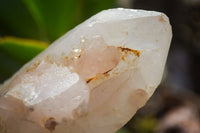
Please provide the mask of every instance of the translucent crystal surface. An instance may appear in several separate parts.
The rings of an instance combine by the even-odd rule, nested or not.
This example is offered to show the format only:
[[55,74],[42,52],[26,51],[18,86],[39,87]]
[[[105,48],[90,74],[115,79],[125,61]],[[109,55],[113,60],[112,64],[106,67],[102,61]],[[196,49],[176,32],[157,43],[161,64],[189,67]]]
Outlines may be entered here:
[[126,123],[135,113],[138,109],[144,105],[161,81],[163,71],[172,35],[169,21],[166,15],[158,12],[140,10],[122,9],[111,9],[100,12],[86,21],[67,33],[55,42],[46,50],[24,66],[23,68],[1,86],[0,95],[0,132],[3,133],[60,133],[112,133],[116,131]]

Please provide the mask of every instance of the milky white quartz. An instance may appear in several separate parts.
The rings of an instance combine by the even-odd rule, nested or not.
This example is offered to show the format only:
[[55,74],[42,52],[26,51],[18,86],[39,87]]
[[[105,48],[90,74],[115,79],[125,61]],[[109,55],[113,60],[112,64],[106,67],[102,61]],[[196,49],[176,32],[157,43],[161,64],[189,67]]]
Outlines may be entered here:
[[47,49],[23,67],[10,79],[1,86],[0,95],[0,132],[3,133],[94,133],[113,133],[123,126],[127,122],[128,122],[138,109],[144,105],[159,84],[161,80],[169,48],[172,35],[169,21],[166,15],[162,13],[151,11],[124,9],[109,9],[101,12],[82,23],[56,41]]

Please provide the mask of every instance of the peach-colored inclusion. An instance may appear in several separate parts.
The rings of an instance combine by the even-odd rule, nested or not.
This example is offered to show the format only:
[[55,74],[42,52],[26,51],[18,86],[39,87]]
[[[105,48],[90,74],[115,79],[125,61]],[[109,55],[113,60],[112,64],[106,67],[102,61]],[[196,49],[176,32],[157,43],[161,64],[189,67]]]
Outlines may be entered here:
[[93,77],[97,74],[100,73],[104,73],[112,69],[117,66],[120,60],[120,53],[117,47],[111,46],[106,45],[106,44],[102,38],[98,36],[99,37],[97,37],[93,39],[85,45],[88,45],[86,49],[85,49],[80,57],[80,58],[77,65],[77,71],[84,79],[88,79]]

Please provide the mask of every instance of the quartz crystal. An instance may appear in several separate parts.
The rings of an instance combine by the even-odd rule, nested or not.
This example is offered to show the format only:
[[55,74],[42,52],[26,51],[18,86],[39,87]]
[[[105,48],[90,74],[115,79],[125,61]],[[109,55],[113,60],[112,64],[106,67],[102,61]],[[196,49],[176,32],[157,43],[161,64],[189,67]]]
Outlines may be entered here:
[[166,15],[162,13],[151,11],[124,9],[120,8],[107,10],[101,12],[82,23],[56,41],[47,49],[24,66],[11,78],[2,85],[0,91],[0,132],[3,133],[113,133],[127,123],[140,107],[142,107],[151,96],[161,80],[172,35],[169,21]]

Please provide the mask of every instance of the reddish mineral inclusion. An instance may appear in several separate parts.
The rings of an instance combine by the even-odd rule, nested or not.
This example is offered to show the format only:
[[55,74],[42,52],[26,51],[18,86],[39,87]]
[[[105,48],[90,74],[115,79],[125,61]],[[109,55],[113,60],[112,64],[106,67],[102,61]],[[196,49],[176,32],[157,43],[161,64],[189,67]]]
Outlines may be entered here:
[[106,45],[104,41],[100,36],[96,36],[92,41],[93,42],[88,42],[87,47],[86,45],[84,51],[80,56],[80,58],[77,64],[77,72],[86,80],[96,76],[98,74],[102,74],[110,70],[111,70],[117,66],[120,60],[120,54],[119,50],[115,47]]

